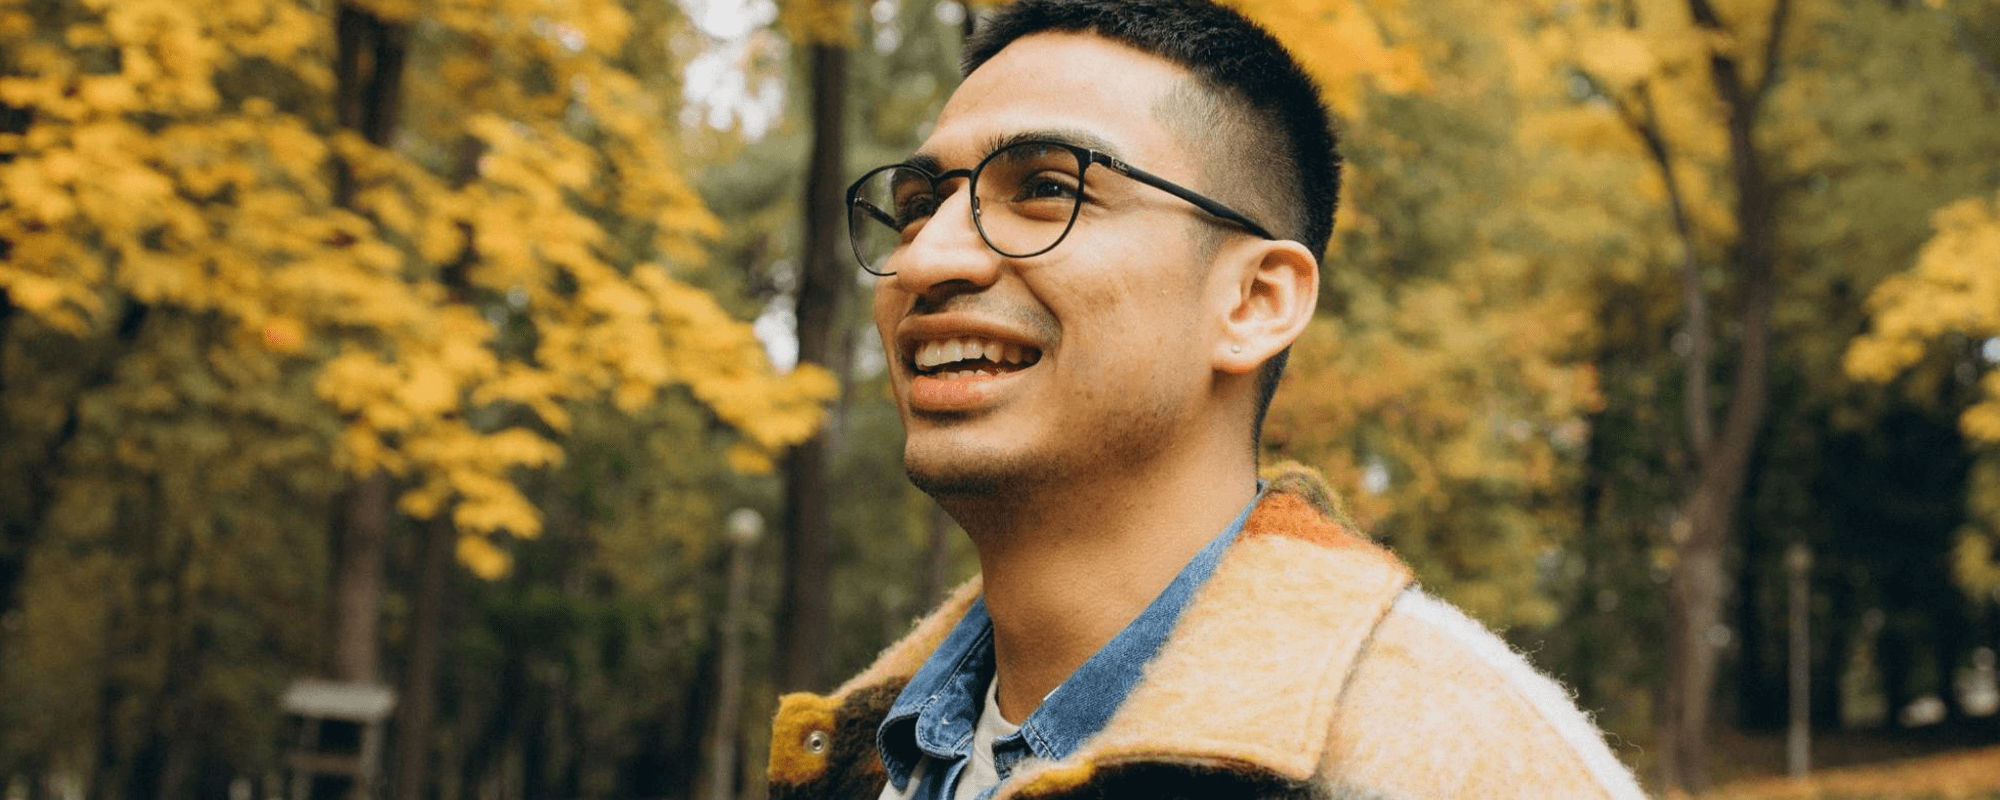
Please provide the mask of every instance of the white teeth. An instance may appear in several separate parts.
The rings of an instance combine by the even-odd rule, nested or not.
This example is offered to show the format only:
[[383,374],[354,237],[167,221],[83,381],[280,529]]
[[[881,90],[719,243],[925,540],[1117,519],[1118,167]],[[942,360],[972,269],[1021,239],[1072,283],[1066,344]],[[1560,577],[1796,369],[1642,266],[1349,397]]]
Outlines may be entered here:
[[[912,357],[916,367],[922,371],[941,365],[963,360],[982,359],[1001,364],[1025,363],[1029,358],[1031,348],[1016,344],[999,342],[981,338],[966,337],[962,338],[926,341],[917,345]],[[969,375],[978,373],[960,371],[944,377],[956,377],[961,374]]]

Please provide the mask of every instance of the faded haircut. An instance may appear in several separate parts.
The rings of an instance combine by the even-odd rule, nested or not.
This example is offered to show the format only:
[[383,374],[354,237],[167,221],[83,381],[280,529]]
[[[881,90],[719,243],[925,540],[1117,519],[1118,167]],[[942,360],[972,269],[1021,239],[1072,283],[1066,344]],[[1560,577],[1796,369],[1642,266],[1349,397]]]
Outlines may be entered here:
[[[986,17],[966,43],[961,70],[967,76],[1017,39],[1041,32],[1090,33],[1165,59],[1191,72],[1195,85],[1171,92],[1155,111],[1203,160],[1202,172],[1218,200],[1240,209],[1279,236],[1298,241],[1321,260],[1331,235],[1339,187],[1340,161],[1330,119],[1314,81],[1274,37],[1236,11],[1207,0],[1017,0]],[[1289,355],[1289,346],[1259,368],[1253,438],[1255,442]]]

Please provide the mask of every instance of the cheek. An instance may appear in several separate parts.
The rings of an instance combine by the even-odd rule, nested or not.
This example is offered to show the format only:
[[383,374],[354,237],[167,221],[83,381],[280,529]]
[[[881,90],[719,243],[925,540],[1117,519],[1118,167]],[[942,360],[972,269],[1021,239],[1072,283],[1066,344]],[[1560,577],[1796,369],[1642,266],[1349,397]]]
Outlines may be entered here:
[[877,329],[886,352],[893,361],[894,329],[901,316],[900,310],[904,302],[902,293],[893,290],[878,282],[872,295],[871,310]]
[[[872,296],[871,306],[882,354],[892,377],[896,375],[901,361],[896,350],[895,339],[895,329],[902,316],[901,310],[905,301],[900,293],[884,288],[879,283]],[[889,394],[900,408],[905,407],[902,401],[906,386],[903,381],[892,379],[887,381]]]
[[1105,311],[1096,318],[1108,334],[1135,347],[1160,348],[1152,360],[1163,363],[1191,354],[1184,351],[1202,328],[1207,305],[1198,281],[1194,276],[1186,274],[1191,267],[1180,260],[1155,258],[1138,262],[1138,267],[1105,286],[1099,295],[1089,301]]
[[1210,304],[1205,295],[1205,270],[1195,262],[1181,232],[1140,225],[1119,225],[1117,219],[1094,220],[1091,241],[1071,252],[1064,261],[1039,274],[1036,289],[1041,301],[1061,320],[1065,341],[1089,344],[1086,369],[1103,378],[1144,373],[1180,372],[1174,365],[1195,358],[1207,363],[1199,344]]
[[1134,284],[1124,291],[1110,292],[1092,298],[1097,312],[1069,326],[1065,337],[1075,342],[1090,342],[1086,358],[1078,359],[1075,365],[1090,376],[1078,386],[1079,393],[1095,396],[1146,390],[1140,387],[1180,383],[1208,367],[1198,341],[1197,308],[1176,296],[1161,296],[1159,286]]

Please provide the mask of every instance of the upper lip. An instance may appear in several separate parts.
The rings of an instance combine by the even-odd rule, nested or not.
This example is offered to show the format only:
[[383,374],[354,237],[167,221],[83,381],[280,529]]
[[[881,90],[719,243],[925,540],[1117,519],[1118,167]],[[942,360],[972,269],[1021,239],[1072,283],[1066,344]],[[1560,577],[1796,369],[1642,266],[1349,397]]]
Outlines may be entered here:
[[913,362],[917,347],[925,342],[968,337],[986,339],[1006,344],[1016,344],[1041,350],[1043,346],[1026,333],[1000,322],[960,314],[942,313],[908,317],[900,323],[896,331],[896,346],[898,361],[906,368],[914,369]]

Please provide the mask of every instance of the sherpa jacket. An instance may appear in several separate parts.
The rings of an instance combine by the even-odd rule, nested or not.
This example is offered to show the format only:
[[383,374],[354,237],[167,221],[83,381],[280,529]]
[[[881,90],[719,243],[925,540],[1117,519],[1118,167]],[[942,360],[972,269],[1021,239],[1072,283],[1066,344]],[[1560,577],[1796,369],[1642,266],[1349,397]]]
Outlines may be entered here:
[[[1264,497],[1128,697],[1102,729],[1062,762],[1024,761],[999,788],[995,798],[1321,798],[1328,800],[1643,798],[1640,788],[1567,693],[1478,623],[1413,587],[1410,571],[1388,552],[1330,519],[1319,500],[1324,490],[1278,482]],[[830,695],[785,695],[774,722],[769,771],[772,799],[874,800],[887,780],[876,747],[876,730],[903,686],[954,627],[981,590],[977,578],[963,587],[866,669]]]

